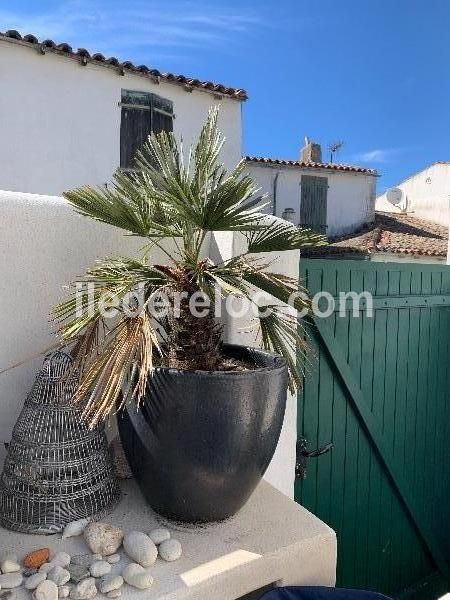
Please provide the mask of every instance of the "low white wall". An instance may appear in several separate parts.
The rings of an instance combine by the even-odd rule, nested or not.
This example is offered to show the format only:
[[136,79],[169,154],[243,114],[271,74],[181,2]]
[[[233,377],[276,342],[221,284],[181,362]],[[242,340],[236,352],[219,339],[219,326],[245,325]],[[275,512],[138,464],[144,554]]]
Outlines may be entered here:
[[331,237],[354,231],[366,223],[374,221],[376,176],[320,169],[302,169],[298,167],[265,164],[247,163],[247,169],[249,173],[263,192],[267,194],[270,205],[266,210],[272,213],[274,197],[274,181],[277,176],[276,207],[276,215],[280,217],[286,208],[294,208],[296,215],[296,223],[299,223],[301,199],[301,175],[314,175],[328,178],[327,213],[327,235]]
[[[79,216],[62,198],[0,191],[0,330],[2,334],[0,341],[0,370],[36,354],[54,343],[49,315],[50,308],[65,297],[64,286],[84,273],[94,260],[120,254],[135,255],[143,240],[125,236],[122,231]],[[0,376],[0,444],[10,439],[11,431],[43,358],[38,357]],[[293,496],[296,431],[296,397],[290,395],[283,431],[277,451],[265,478],[288,496]],[[211,238],[211,250],[215,257],[228,258],[239,251],[239,241],[234,234],[226,232]],[[255,335],[240,331],[241,322],[229,321],[226,327],[227,338],[233,342],[255,345]],[[298,252],[284,253],[278,264],[283,273],[298,276]],[[159,252],[152,259],[165,262],[165,256]]]

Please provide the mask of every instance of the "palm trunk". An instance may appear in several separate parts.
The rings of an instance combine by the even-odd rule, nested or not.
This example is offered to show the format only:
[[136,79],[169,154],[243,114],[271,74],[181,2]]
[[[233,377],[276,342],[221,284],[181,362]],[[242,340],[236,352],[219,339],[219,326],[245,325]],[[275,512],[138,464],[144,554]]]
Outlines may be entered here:
[[222,334],[222,327],[217,322],[214,316],[214,308],[211,308],[206,316],[200,317],[193,315],[189,306],[189,298],[198,290],[189,285],[185,285],[176,292],[187,292],[187,298],[181,297],[179,308],[179,315],[174,315],[172,311],[169,317],[170,330],[168,338],[168,359],[169,367],[178,369],[191,370],[205,370],[210,371],[221,370],[224,360],[220,350]]

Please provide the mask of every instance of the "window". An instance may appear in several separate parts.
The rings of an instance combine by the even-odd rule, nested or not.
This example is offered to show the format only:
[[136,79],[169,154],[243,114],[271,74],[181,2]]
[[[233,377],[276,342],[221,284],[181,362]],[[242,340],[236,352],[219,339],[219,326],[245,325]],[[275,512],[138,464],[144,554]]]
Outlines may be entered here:
[[122,90],[121,107],[120,155],[120,168],[125,169],[133,169],[136,152],[144,143],[151,132],[173,131],[173,103],[154,94],[127,90]]

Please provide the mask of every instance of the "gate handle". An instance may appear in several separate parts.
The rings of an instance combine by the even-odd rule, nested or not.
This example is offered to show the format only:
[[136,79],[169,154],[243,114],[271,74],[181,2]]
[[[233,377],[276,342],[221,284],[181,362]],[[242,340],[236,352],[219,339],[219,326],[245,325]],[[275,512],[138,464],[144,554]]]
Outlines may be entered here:
[[325,454],[329,452],[333,448],[333,444],[334,443],[330,442],[315,450],[309,451],[307,448],[307,440],[304,438],[300,438],[296,446],[296,454],[295,477],[297,479],[306,479],[306,458],[315,458]]

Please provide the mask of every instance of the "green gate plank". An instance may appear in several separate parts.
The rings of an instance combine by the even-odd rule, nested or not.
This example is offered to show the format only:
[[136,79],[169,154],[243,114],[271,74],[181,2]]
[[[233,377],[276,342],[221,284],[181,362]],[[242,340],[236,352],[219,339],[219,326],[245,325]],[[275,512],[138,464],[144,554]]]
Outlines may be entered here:
[[350,366],[343,358],[342,349],[339,344],[330,334],[328,326],[319,319],[314,319],[315,325],[331,359],[335,365],[344,385],[348,391],[354,407],[365,426],[395,486],[434,559],[441,573],[449,580],[449,569],[433,531],[427,527],[424,517],[404,477],[403,462],[390,454],[378,424],[365,402],[359,383],[355,378]]

